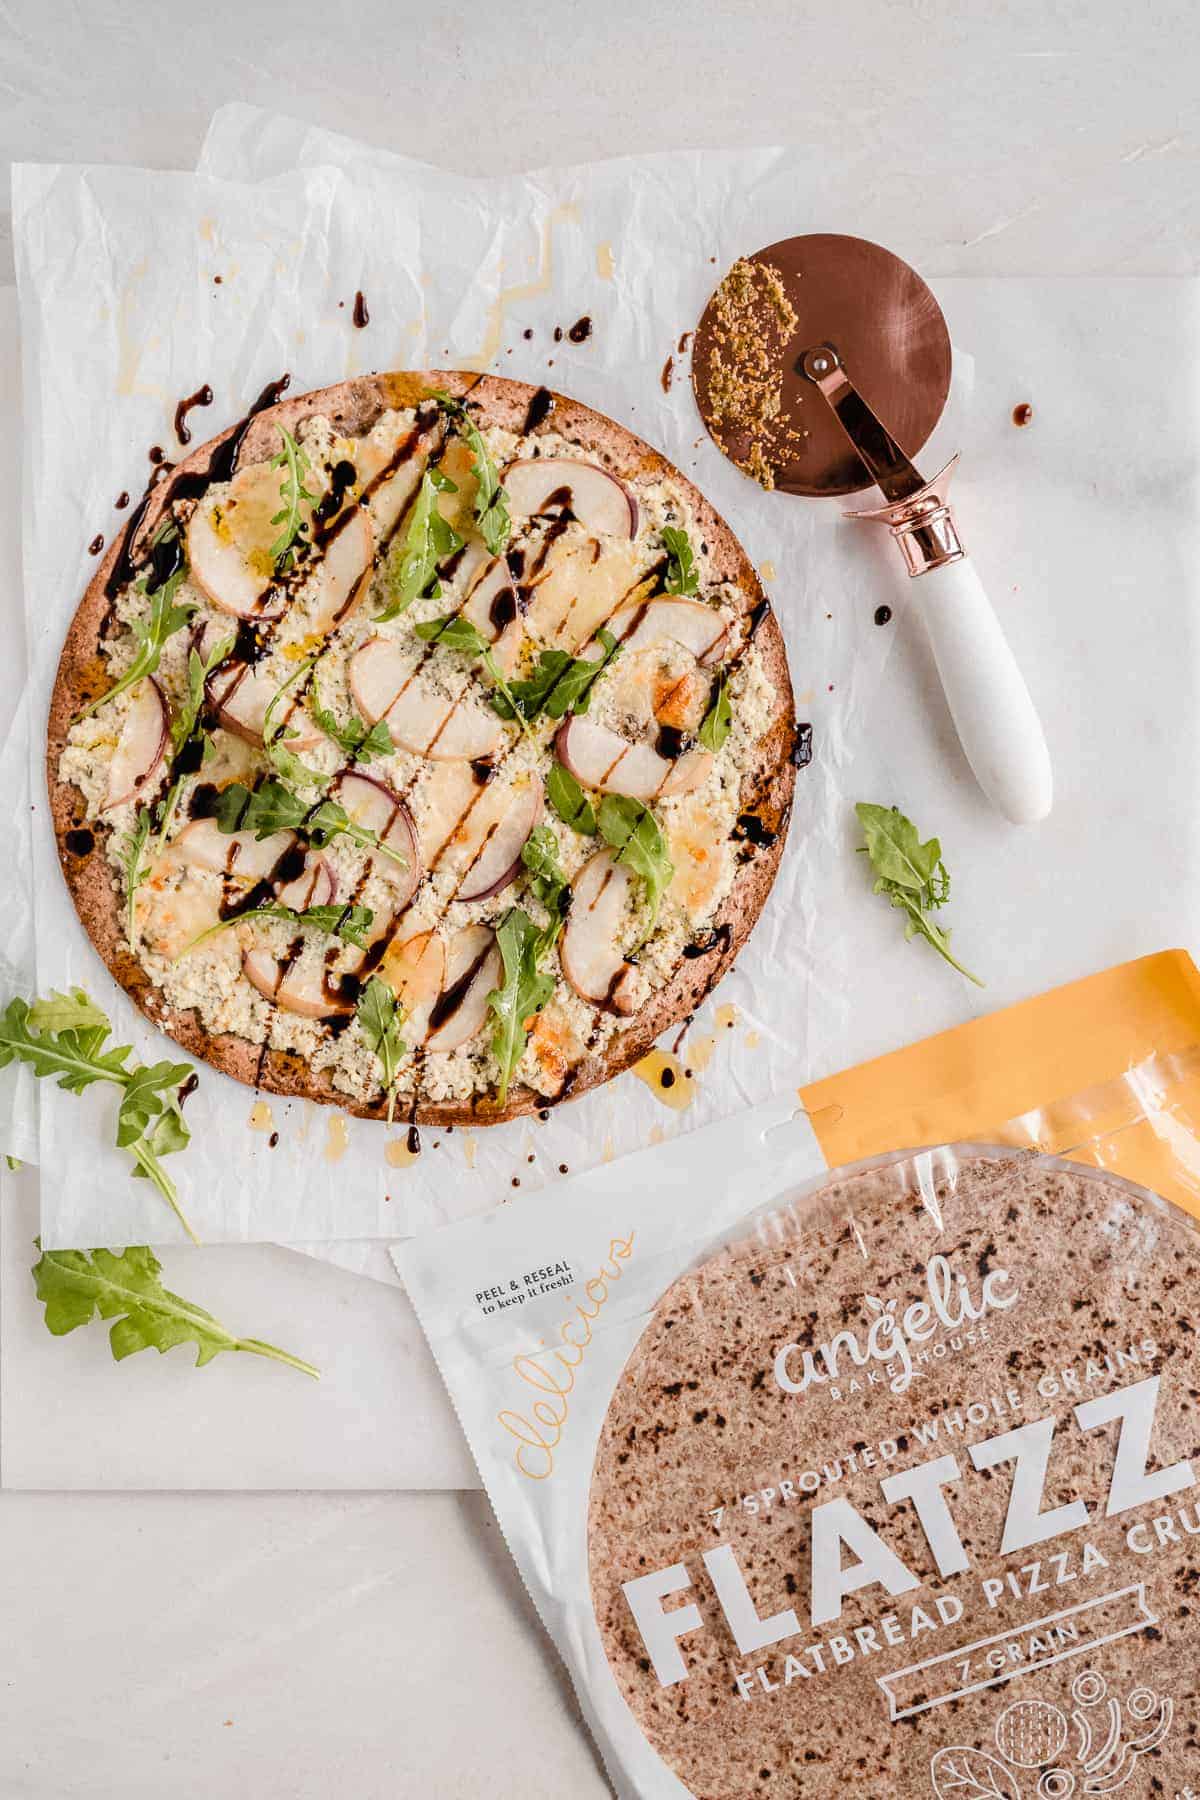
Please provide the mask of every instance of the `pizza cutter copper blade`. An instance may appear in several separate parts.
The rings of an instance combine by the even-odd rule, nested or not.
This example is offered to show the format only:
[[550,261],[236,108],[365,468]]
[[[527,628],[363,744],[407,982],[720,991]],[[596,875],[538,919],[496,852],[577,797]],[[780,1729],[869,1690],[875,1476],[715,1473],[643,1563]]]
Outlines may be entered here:
[[735,264],[708,304],[697,331],[691,372],[697,403],[714,443],[743,470],[783,493],[813,496],[849,494],[877,485],[886,505],[849,516],[885,524],[901,551],[909,576],[922,579],[922,608],[947,701],[966,756],[987,796],[1013,823],[1035,822],[1050,812],[1053,779],[1044,734],[1019,669],[961,538],[946,494],[958,457],[927,481],[913,463],[941,415],[950,386],[951,343],[943,315],[928,285],[894,254],[868,241],[832,233],[784,239]]

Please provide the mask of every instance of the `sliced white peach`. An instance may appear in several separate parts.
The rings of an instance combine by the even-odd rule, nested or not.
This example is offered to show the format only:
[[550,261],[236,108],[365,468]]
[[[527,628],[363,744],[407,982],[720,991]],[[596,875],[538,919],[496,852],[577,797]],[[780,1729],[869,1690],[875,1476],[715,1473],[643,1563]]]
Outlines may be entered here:
[[513,516],[530,516],[566,508],[586,530],[631,541],[636,536],[638,524],[638,503],[629,488],[616,476],[594,464],[577,459],[555,457],[517,460],[504,469],[503,481]]
[[663,757],[647,742],[631,743],[612,730],[576,714],[568,719],[556,734],[555,749],[559,761],[585,786],[646,801],[690,792],[706,779],[714,760],[710,752],[693,748],[674,760]]
[[368,853],[373,872],[387,880],[393,889],[392,900],[396,912],[406,905],[420,881],[422,872],[416,835],[411,816],[401,796],[382,780],[356,771],[343,771],[332,781],[330,794],[344,809],[354,823],[374,833],[381,843],[404,859],[402,865],[392,857],[376,852]]
[[424,1043],[428,1028],[430,1012],[445,987],[446,965],[445,946],[435,930],[426,930],[397,943],[390,944],[379,965],[379,975],[392,989],[403,1010],[403,1038],[411,1049]]
[[279,961],[270,951],[260,946],[254,946],[243,953],[242,970],[247,979],[262,994],[286,1012],[313,1019],[348,1014],[354,1005],[338,991],[336,976],[330,979],[327,988],[324,965],[312,966],[304,962]]
[[[249,831],[222,832],[214,819],[198,819],[187,825],[175,841],[175,850],[183,865],[218,873],[249,887],[272,878],[297,841],[294,832],[276,832],[261,840]],[[332,902],[337,887],[327,861],[315,852],[309,852],[300,870],[277,889],[277,900],[296,911]]]
[[465,761],[432,762],[424,773],[417,797],[420,816],[419,835],[420,850],[424,866],[431,870],[440,865],[442,852],[449,845],[465,816],[479,803],[486,770]]
[[464,902],[481,900],[502,891],[518,874],[522,867],[522,850],[541,816],[543,805],[543,785],[540,777],[534,774],[529,780],[508,790],[503,810],[482,841],[463,878],[455,897]]
[[377,541],[382,547],[390,539],[415,495],[428,462],[444,442],[445,426],[440,416],[435,422],[420,432],[407,455],[394,469],[388,469],[392,458],[366,453],[366,445],[359,458],[359,476],[362,483],[361,500],[369,512]]
[[471,586],[460,611],[492,646],[493,654],[503,674],[510,674],[516,663],[524,637],[524,630],[518,607],[517,594],[506,560],[497,556],[489,562]]
[[474,507],[478,483],[473,471],[474,453],[468,443],[458,436],[451,436],[437,466],[453,485],[453,489],[445,488],[438,493],[437,508],[440,515],[460,537],[470,540],[475,530]]
[[[230,661],[218,666],[207,679],[206,690],[208,700],[223,727],[250,744],[261,748],[267,711],[280,687],[276,678],[256,671],[245,663]],[[297,701],[293,700],[286,694],[272,717],[272,726],[281,726],[281,742],[296,753],[313,748],[323,740],[323,735]]]
[[[276,575],[270,552],[279,535],[279,525],[271,522],[280,509],[282,472],[265,461],[238,471],[224,497],[197,505],[185,530],[190,577],[217,609],[239,618],[276,618],[285,610],[288,596],[283,589],[270,593]],[[312,510],[307,502],[302,503],[302,518]]]
[[[430,867],[435,867],[448,892],[457,895],[461,884],[470,883],[481,857],[504,826],[507,815],[516,809],[520,817],[522,799],[528,799],[529,776],[521,776],[515,781],[493,774],[489,766],[459,764],[445,766],[459,773],[457,780],[426,783],[423,809],[423,831],[428,841],[441,840],[436,853],[430,855]],[[493,877],[503,872],[497,863],[491,862]]]
[[249,885],[267,879],[297,840],[291,831],[276,832],[261,840],[249,831],[222,832],[215,819],[203,818],[192,821],[179,833],[176,843],[179,858],[185,865],[228,875]]
[[447,946],[444,986],[430,1012],[425,1047],[429,1053],[446,1053],[459,1048],[477,1035],[488,1016],[488,995],[499,986],[502,976],[502,960],[492,929],[482,925],[472,925],[458,932]]
[[305,593],[312,631],[322,636],[328,635],[356,609],[367,589],[373,568],[374,542],[370,519],[361,507],[356,507],[341,519],[331,534],[316,550],[319,561],[310,567]]
[[315,853],[309,852],[299,873],[277,890],[277,901],[297,913],[312,907],[326,906],[333,902],[336,892],[336,883],[328,861]]
[[480,759],[494,754],[504,734],[497,718],[471,689],[456,699],[449,699],[412,668],[401,651],[389,640],[375,637],[362,646],[350,660],[349,681],[357,707],[369,724],[386,717],[394,742],[403,749],[435,759]]
[[624,866],[616,861],[613,851],[608,848],[591,857],[572,883],[572,902],[560,942],[560,961],[568,982],[582,998],[609,1011],[628,1016],[637,1005],[633,994],[636,971],[619,950],[617,941],[627,917],[630,876]]
[[621,605],[635,596],[638,584],[638,557],[631,547],[613,547],[605,551],[596,540],[574,538],[564,538],[555,546],[544,568],[527,584],[532,594],[525,618],[525,629],[537,643],[577,653]]
[[165,756],[169,730],[169,710],[161,688],[152,676],[147,676],[136,685],[123,723],[109,768],[107,787],[103,810],[107,811],[139,797],[159,771]]
[[[607,628],[623,645],[627,653],[633,653],[665,640],[678,644],[690,652],[702,666],[713,666],[727,656],[730,642],[729,620],[720,610],[697,601],[681,597],[659,599],[623,605],[607,620]],[[601,654],[600,644],[595,640],[583,654]]]

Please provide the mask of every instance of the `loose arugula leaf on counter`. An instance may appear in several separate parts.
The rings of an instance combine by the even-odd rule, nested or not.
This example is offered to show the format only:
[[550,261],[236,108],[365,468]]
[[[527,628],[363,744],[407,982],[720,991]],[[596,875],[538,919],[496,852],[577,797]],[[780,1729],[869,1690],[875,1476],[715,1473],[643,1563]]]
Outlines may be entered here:
[[136,813],[132,826],[119,840],[117,852],[126,887],[126,923],[127,941],[131,952],[136,950],[136,896],[148,873],[145,856],[151,829],[151,808],[142,806]]
[[17,1060],[29,1065],[39,1078],[56,1077],[64,1090],[79,1094],[96,1082],[106,1082],[122,1090],[116,1140],[119,1147],[129,1150],[135,1165],[133,1174],[150,1179],[195,1243],[199,1241],[182,1211],[174,1184],[161,1166],[160,1157],[184,1147],[191,1137],[183,1120],[178,1089],[193,1073],[190,1063],[129,1064],[131,1045],[106,1046],[112,1030],[109,1020],[80,987],[65,993],[55,991],[31,1006],[18,996],[0,1014],[0,1069]]
[[280,486],[280,510],[272,516],[270,523],[281,527],[280,533],[268,552],[278,574],[284,574],[294,566],[296,561],[295,543],[302,530],[302,508],[304,501],[314,505],[317,497],[304,486],[304,476],[311,471],[311,464],[304,450],[284,427],[280,426],[281,449],[271,460],[271,467],[285,471]]
[[662,541],[668,553],[669,564],[664,586],[668,593],[687,596],[697,594],[699,587],[699,579],[693,551],[687,533],[679,528],[667,526],[661,531]]
[[578,781],[564,765],[555,760],[546,778],[546,796],[553,809],[564,823],[581,835],[595,835],[597,828],[596,814],[591,801]]
[[362,949],[367,948],[366,932],[373,922],[373,909],[359,904],[317,905],[298,911],[276,902],[237,912],[204,930],[180,951],[174,960],[178,960],[218,934],[245,921],[278,920],[300,927],[310,927]]
[[501,483],[496,465],[478,428],[464,404],[439,389],[432,396],[453,421],[456,430],[473,452],[472,470],[476,483],[474,510],[476,524],[488,550],[494,557],[503,554],[512,533],[507,494]]
[[391,596],[383,611],[376,616],[376,622],[386,622],[402,614],[413,601],[427,592],[440,595],[440,584],[436,582],[437,566],[442,558],[461,548],[463,540],[442,516],[437,505],[438,491],[456,491],[454,484],[438,470],[430,468],[425,471],[402,538],[389,556],[386,571]]
[[[434,642],[443,647],[479,657],[497,689],[491,696],[493,708],[505,718],[516,722],[527,737],[534,741],[523,714],[518,710],[510,687],[495,658],[492,646],[473,623],[462,614],[444,614],[414,626],[415,634],[423,640]],[[507,704],[507,712],[502,702]]]
[[587,713],[595,684],[621,653],[622,645],[608,629],[602,626],[597,634],[603,652],[598,659],[578,658],[559,650],[541,650],[533,673],[528,679],[516,682],[492,699],[493,708],[504,718],[520,717],[531,722],[542,716],[560,721],[568,713]]
[[946,903],[950,893],[950,878],[942,858],[940,842],[936,837],[922,843],[914,824],[897,809],[861,802],[854,807],[867,841],[858,853],[867,855],[876,877],[872,891],[887,896],[891,905],[905,914],[905,939],[921,935],[943,958],[973,983],[982,987],[984,983],[954,957],[949,948],[949,931],[938,926],[928,915]]
[[252,791],[239,782],[228,785],[218,796],[213,815],[221,831],[229,835],[238,830],[252,831],[260,842],[277,831],[292,830],[305,836],[319,849],[341,834],[363,848],[368,848],[389,858],[401,867],[407,867],[407,858],[392,846],[382,842],[375,832],[354,822],[339,802],[326,798],[312,805],[273,778]]
[[717,677],[710,705],[705,714],[697,735],[700,745],[711,752],[719,752],[727,739],[732,726],[732,710],[728,695],[725,675],[722,671]]
[[382,718],[369,728],[353,711],[345,726],[339,725],[334,714],[321,703],[314,672],[310,698],[310,709],[317,726],[353,761],[369,762],[375,758],[393,754],[395,747],[387,721]]
[[555,989],[555,976],[538,970],[538,962],[554,940],[538,929],[523,909],[512,907],[504,914],[496,933],[503,964],[503,984],[488,995],[488,1004],[497,1019],[491,1046],[501,1070],[497,1104],[505,1106],[512,1075],[525,1050],[531,1020],[547,1002]]
[[368,981],[357,1003],[356,1016],[369,1048],[379,1059],[382,1070],[382,1084],[388,1097],[387,1117],[390,1124],[394,1116],[395,1086],[401,1062],[408,1050],[401,1034],[404,1013],[391,987],[382,978],[373,975]]
[[243,1352],[276,1360],[318,1379],[319,1371],[299,1358],[260,1340],[238,1338],[203,1309],[167,1290],[160,1281],[161,1265],[151,1248],[140,1246],[116,1252],[110,1250],[42,1252],[33,1272],[38,1299],[45,1305],[45,1325],[54,1336],[64,1336],[97,1318],[114,1321],[108,1334],[113,1358],[119,1362],[143,1349],[154,1348],[163,1353],[177,1345],[189,1343],[197,1347],[196,1367],[204,1366],[223,1351]]
[[617,852],[616,861],[624,863],[646,883],[649,921],[640,941],[645,942],[657,923],[662,898],[674,874],[674,869],[663,834],[652,812],[639,801],[630,797],[608,794],[603,797],[598,814],[599,832]]
[[139,646],[133,660],[125,672],[109,690],[75,714],[76,722],[93,714],[102,706],[157,671],[166,642],[189,622],[194,608],[193,602],[175,603],[175,596],[187,573],[186,564],[182,564],[151,594],[146,584],[149,577],[142,577],[136,585],[138,591],[151,597],[150,616],[132,620],[130,628]]

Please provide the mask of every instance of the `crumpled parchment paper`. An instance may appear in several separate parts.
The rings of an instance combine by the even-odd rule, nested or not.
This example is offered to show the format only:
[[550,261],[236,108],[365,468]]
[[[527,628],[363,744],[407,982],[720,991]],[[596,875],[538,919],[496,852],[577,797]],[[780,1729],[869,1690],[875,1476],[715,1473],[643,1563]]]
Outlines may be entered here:
[[[28,643],[27,687],[0,760],[0,788],[11,803],[9,931],[0,958],[5,995],[83,983],[147,1059],[171,1053],[102,969],[78,922],[58,870],[43,788],[44,716],[62,639],[92,566],[86,545],[121,528],[114,496],[143,488],[152,444],[171,454],[176,401],[208,381],[213,406],[191,415],[197,441],[239,416],[264,383],[289,369],[293,394],[374,368],[475,367],[561,388],[626,424],[672,457],[725,514],[763,574],[788,640],[799,717],[813,723],[814,764],[800,773],[791,836],[776,889],[737,967],[697,1017],[682,1057],[697,1070],[693,1104],[676,1113],[632,1073],[540,1121],[455,1133],[424,1131],[424,1154],[408,1167],[389,1162],[404,1133],[271,1096],[251,1125],[252,1093],[207,1068],[188,1107],[194,1141],[172,1168],[201,1239],[293,1242],[403,1237],[576,1170],[757,1103],[816,1073],[840,1010],[838,899],[862,872],[845,852],[853,821],[839,778],[864,726],[890,644],[872,617],[896,576],[883,536],[844,523],[841,505],[764,494],[729,465],[706,438],[692,399],[684,338],[735,255],[826,222],[808,204],[812,164],[804,151],[663,154],[487,181],[462,178],[238,105],[217,113],[196,176],[107,167],[20,166],[13,181],[24,376],[24,622]],[[42,1164],[42,1232],[46,1247],[173,1240],[180,1231],[162,1203],[112,1146],[114,1099],[101,1088],[77,1098],[11,1071],[0,1077],[0,1148]],[[951,406],[925,458],[952,442],[966,383],[959,363]],[[587,313],[594,332],[581,346],[553,335]],[[365,330],[351,324],[357,290],[371,313]]]

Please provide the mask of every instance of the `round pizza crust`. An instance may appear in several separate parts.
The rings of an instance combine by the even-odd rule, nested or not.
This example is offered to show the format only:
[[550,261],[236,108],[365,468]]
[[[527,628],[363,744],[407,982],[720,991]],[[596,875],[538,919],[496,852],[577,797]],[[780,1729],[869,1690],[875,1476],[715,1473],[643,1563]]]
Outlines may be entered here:
[[[663,1294],[618,1381],[599,1438],[589,1495],[588,1556],[594,1620],[618,1687],[647,1741],[697,1800],[824,1800],[857,1795],[902,1800],[1059,1800],[1069,1794],[1176,1795],[1200,1779],[1200,1352],[1196,1331],[1200,1230],[1161,1198],[1105,1172],[1032,1154],[958,1145],[946,1153],[878,1159],[770,1212]],[[802,1374],[801,1357],[849,1333],[866,1349],[871,1322],[929,1300],[929,1260],[939,1255],[966,1278],[975,1304],[990,1274],[998,1302],[961,1331],[943,1328],[922,1340],[929,1357],[899,1394],[882,1359],[859,1366],[842,1337],[839,1376],[788,1393],[775,1377],[775,1357],[789,1346],[788,1378]],[[891,1594],[878,1580],[845,1594],[835,1618],[815,1625],[810,1604],[813,1508],[846,1500],[920,1583]],[[1109,1518],[1119,1423],[1078,1427],[1074,1405],[1158,1375],[1148,1458],[1149,1477],[1192,1459],[1194,1480]],[[1030,1547],[1000,1555],[1015,1470],[1011,1460],[976,1469],[969,1447],[1049,1416],[1055,1423],[1039,1515],[1083,1499],[1090,1516]],[[659,1684],[624,1584],[678,1564],[687,1572],[660,1610],[696,1605],[702,1624],[678,1637],[686,1678]],[[887,1501],[880,1480],[946,1455],[959,1465],[942,1490],[969,1565],[940,1575],[910,1500]],[[793,1609],[799,1629],[746,1654],[738,1650],[702,1556],[729,1545],[760,1619]],[[844,1571],[859,1567],[859,1543],[836,1549]],[[914,1607],[934,1623],[913,1633]]]
[[[110,680],[99,648],[113,608],[104,587],[123,549],[129,527],[110,548],[85,591],[67,634],[50,703],[46,767],[51,812],[63,874],[85,930],[108,969],[143,1013],[191,1054],[250,1087],[339,1107],[358,1116],[383,1118],[385,1101],[358,1102],[292,1052],[269,1050],[233,1034],[212,1034],[194,1011],[161,1011],[156,988],[126,944],[121,900],[103,847],[107,829],[101,820],[85,824],[94,846],[79,853],[84,797],[57,774],[72,719]],[[783,637],[773,611],[766,612],[754,638],[780,703],[777,720],[759,745],[758,764],[743,783],[742,809],[757,812],[774,841],[752,847],[713,923],[720,929],[712,950],[684,964],[604,1050],[583,1062],[570,1091],[572,1099],[607,1081],[644,1056],[661,1034],[690,1016],[733,963],[766,902],[784,850],[794,789],[794,705]],[[238,453],[239,468],[274,455],[279,424],[292,431],[313,414],[328,416],[345,436],[361,436],[386,410],[409,408],[435,388],[480,405],[488,422],[521,433],[537,388],[514,380],[454,371],[404,371],[361,377],[280,402],[252,417]],[[659,453],[618,423],[556,392],[545,426],[594,454],[618,475],[633,480],[667,478],[688,499],[707,545],[714,576],[735,588],[743,615],[767,601],[754,567],[731,530],[695,487]],[[555,1104],[529,1086],[513,1086],[504,1109],[497,1109],[481,1091],[468,1102],[418,1104],[415,1121],[431,1125],[499,1123]],[[174,475],[162,479],[137,527],[139,544],[148,541],[171,497]],[[173,474],[204,473],[215,450],[237,431],[237,424],[180,460]]]

